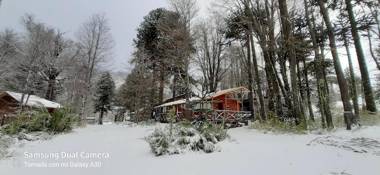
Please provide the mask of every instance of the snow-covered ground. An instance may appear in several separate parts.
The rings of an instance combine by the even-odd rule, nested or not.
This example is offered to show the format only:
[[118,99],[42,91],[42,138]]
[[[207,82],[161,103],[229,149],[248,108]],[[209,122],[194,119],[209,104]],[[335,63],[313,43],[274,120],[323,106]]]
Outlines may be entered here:
[[[106,126],[90,126],[76,130],[72,133],[55,137],[51,140],[31,142],[17,149],[13,157],[0,161],[0,175],[19,175],[23,174],[34,175],[66,175],[70,174],[84,175],[88,174],[95,175],[106,174],[113,175],[117,174],[134,175],[245,175],[257,174],[262,175],[270,174],[309,175],[380,175],[380,127],[371,127],[362,129],[358,131],[338,131],[332,134],[318,135],[314,134],[304,135],[291,135],[267,134],[247,128],[236,128],[228,131],[231,138],[220,143],[221,151],[216,153],[206,154],[202,152],[191,152],[184,154],[171,156],[155,157],[150,151],[149,145],[143,139],[154,130],[154,126],[104,125]],[[69,153],[79,153],[76,158],[63,157]],[[98,153],[95,158],[86,158],[87,153]],[[46,166],[58,166],[58,168],[46,168]],[[82,167],[72,168],[75,166],[86,166],[87,162],[87,168]],[[45,158],[35,158],[41,155]]]

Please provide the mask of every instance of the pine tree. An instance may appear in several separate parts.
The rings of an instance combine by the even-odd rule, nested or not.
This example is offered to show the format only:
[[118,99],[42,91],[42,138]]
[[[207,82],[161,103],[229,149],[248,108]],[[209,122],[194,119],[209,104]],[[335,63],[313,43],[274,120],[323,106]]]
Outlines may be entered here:
[[111,73],[105,72],[107,73],[102,74],[96,85],[96,89],[94,102],[95,112],[100,112],[99,119],[99,124],[102,125],[103,123],[103,114],[111,109],[111,103],[113,98],[115,86],[114,82],[110,74]]

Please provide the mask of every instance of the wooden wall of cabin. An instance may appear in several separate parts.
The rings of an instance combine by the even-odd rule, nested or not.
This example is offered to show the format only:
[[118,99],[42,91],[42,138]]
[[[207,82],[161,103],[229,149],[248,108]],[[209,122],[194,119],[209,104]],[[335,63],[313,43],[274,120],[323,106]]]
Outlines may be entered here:
[[227,95],[224,95],[217,97],[212,100],[213,105],[212,105],[214,110],[225,110],[236,111],[240,111],[241,109],[241,105],[239,101],[231,98]]
[[9,120],[10,122],[13,115],[16,111],[16,108],[15,107],[10,105],[5,101],[3,100],[5,99],[0,99],[0,126],[1,126],[9,122]]

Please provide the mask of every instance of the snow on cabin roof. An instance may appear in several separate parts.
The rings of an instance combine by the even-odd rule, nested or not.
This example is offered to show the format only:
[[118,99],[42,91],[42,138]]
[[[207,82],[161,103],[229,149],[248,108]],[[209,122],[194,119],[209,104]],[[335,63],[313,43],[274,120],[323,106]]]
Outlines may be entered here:
[[[175,101],[162,104],[163,105],[156,106],[156,108],[171,106],[177,105],[184,104],[186,103],[186,99],[183,99]],[[201,100],[201,99],[197,97],[193,97],[189,99],[190,102],[197,101]]]
[[[206,95],[206,99],[210,99],[218,97],[222,95],[238,92],[248,92],[249,90],[247,88],[243,87],[236,87],[238,88],[234,88],[222,90],[215,93],[211,93]],[[165,103],[155,107],[156,108],[171,106],[180,105],[180,104],[184,104],[186,103],[186,99],[182,99],[171,102]],[[192,102],[195,101],[201,101],[201,98],[197,97],[194,97],[190,98],[191,103]]]
[[[53,108],[59,108],[62,106],[58,103],[54,102],[48,100],[34,95],[30,95],[27,103],[26,106],[35,107]],[[20,102],[21,102],[22,95],[23,94],[14,92],[6,91],[4,92],[6,93],[17,101]],[[27,95],[26,93],[24,102],[25,101],[27,97]]]
[[245,92],[250,91],[247,88],[243,87],[236,87],[238,88],[234,88],[222,90],[214,93],[212,93],[208,95],[210,99],[211,98],[215,98],[218,97],[222,95],[228,94],[236,92],[241,92],[239,91]]

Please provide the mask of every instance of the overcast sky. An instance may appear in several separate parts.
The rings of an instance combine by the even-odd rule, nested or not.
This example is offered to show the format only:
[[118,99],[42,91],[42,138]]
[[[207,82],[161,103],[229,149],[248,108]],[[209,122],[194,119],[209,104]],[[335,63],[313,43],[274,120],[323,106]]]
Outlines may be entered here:
[[80,26],[86,20],[93,14],[98,13],[105,13],[108,19],[116,45],[114,49],[114,59],[107,69],[113,69],[123,70],[127,69],[128,60],[133,50],[132,41],[136,35],[136,30],[146,14],[151,10],[160,7],[166,7],[167,3],[166,0],[3,0],[0,10],[0,30],[7,28],[11,28],[22,33],[23,29],[21,22],[21,18],[27,13],[35,15],[36,19],[50,26],[57,28],[66,33],[66,37],[73,37]]
[[[75,33],[79,28],[83,22],[87,20],[92,14],[99,13],[105,13],[108,19],[111,27],[111,31],[116,44],[112,60],[108,61],[106,69],[116,71],[129,71],[128,61],[133,50],[133,40],[136,35],[136,29],[142,21],[144,16],[148,14],[151,10],[161,7],[168,7],[167,0],[3,0],[0,10],[0,30],[7,28],[12,28],[19,32],[23,32],[23,27],[21,24],[21,19],[26,13],[33,14],[37,20],[47,24],[48,25],[57,28],[66,33],[66,37],[73,37]],[[377,70],[368,52],[368,44],[366,40],[362,40],[370,72]],[[201,10],[200,17],[204,17],[210,6],[209,3],[214,0],[197,0]],[[342,57],[341,60],[343,67],[347,67],[344,49],[338,49]],[[354,48],[351,51],[354,58],[355,69],[358,69]]]

